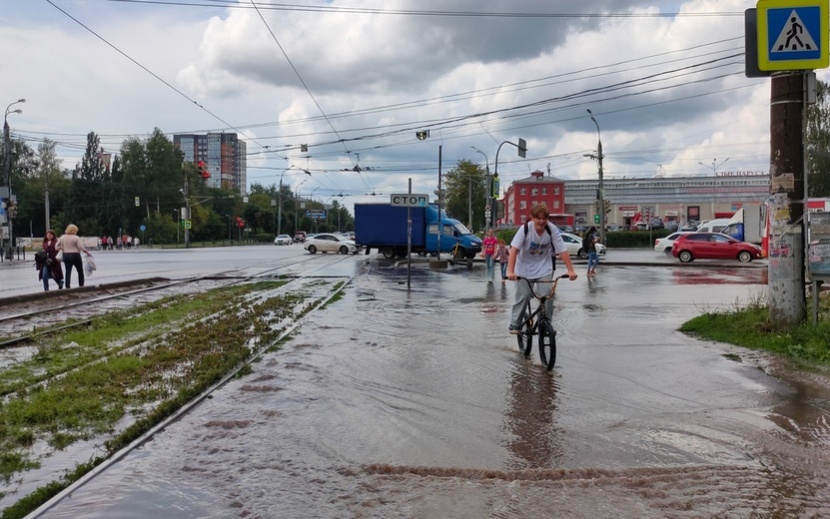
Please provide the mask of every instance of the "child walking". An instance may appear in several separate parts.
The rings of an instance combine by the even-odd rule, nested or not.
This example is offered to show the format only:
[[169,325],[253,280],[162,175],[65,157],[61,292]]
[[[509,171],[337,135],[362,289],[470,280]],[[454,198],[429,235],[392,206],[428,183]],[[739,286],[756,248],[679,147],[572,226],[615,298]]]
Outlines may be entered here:
[[509,250],[504,240],[499,238],[498,243],[498,248],[496,252],[496,259],[500,264],[500,268],[501,274],[502,284],[504,284],[507,278],[507,268],[509,256]]

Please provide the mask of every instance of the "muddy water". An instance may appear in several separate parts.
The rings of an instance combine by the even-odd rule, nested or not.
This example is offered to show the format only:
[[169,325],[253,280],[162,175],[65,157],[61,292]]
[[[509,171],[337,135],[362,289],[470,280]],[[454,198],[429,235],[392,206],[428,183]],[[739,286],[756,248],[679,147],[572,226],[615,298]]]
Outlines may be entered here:
[[535,347],[530,359],[522,358],[506,330],[513,285],[487,284],[481,270],[415,271],[412,290],[407,292],[405,271],[371,262],[340,301],[312,317],[290,344],[254,365],[253,373],[226,386],[203,405],[50,510],[44,517],[259,517],[420,517],[677,517],[830,517],[830,435],[828,394],[820,378],[803,376],[794,381],[770,375],[775,366],[744,350],[698,341],[674,331],[684,321],[701,312],[748,302],[763,292],[758,272],[686,270],[681,278],[671,269],[607,267],[592,281],[562,282],[556,304],[559,356],[552,375],[540,367]]

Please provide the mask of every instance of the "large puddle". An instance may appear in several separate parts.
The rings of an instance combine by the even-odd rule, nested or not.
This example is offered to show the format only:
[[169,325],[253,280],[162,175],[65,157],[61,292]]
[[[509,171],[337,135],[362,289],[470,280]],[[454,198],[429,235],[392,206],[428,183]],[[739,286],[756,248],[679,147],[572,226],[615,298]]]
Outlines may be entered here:
[[44,517],[304,518],[339,517],[473,518],[490,517],[818,517],[830,515],[828,394],[818,378],[803,377],[796,383],[771,376],[752,362],[737,362],[724,355],[727,350],[749,358],[758,355],[686,337],[675,329],[694,315],[757,298],[765,289],[755,271],[707,270],[686,277],[694,282],[680,284],[673,268],[611,267],[601,269],[595,281],[561,282],[554,313],[560,351],[552,374],[541,368],[535,346],[529,360],[520,355],[507,326],[514,285],[487,284],[482,269],[437,272],[416,268],[408,292],[405,269],[371,261],[340,300],[311,317],[291,343],[254,364],[254,372],[227,385],[201,406],[45,513]]

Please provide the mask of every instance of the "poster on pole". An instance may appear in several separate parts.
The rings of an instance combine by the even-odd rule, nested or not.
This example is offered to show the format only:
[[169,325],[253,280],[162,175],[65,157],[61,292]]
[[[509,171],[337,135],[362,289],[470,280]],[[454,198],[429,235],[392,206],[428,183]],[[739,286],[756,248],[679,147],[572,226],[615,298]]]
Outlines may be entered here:
[[822,212],[808,212],[808,260],[810,275],[830,276],[830,212]]

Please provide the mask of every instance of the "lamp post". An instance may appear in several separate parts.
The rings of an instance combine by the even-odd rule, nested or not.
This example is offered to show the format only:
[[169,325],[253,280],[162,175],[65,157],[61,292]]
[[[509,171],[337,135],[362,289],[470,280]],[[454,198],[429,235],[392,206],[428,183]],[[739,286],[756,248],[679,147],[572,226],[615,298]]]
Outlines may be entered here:
[[701,163],[703,162],[698,162],[698,164],[711,169],[713,170],[713,175],[717,177],[717,168],[721,166],[730,159],[728,158],[724,160],[719,164],[717,164],[717,159],[713,159],[712,164],[711,166]]
[[484,156],[486,165],[485,174],[486,172],[486,186],[485,193],[486,197],[485,208],[485,232],[489,227],[489,221],[491,213],[490,205],[491,201],[490,187],[490,181],[489,160],[486,154],[474,146],[471,146],[472,149],[483,156]]
[[300,188],[308,179],[305,179],[297,185],[294,195],[295,223],[295,235],[300,230],[299,225],[299,214],[298,207]]
[[600,129],[599,125],[592,113],[590,109],[586,109],[596,127],[598,136],[597,155],[591,157],[596,158],[598,165],[598,191],[597,195],[599,216],[600,216],[600,242],[606,245],[606,213],[604,197],[604,190],[603,167],[602,163],[603,157]]
[[[499,180],[498,173],[498,158],[501,147],[505,144],[510,144],[518,148],[518,156],[521,158],[526,158],[526,154],[527,148],[525,139],[519,138],[518,143],[513,143],[509,141],[504,141],[498,146],[495,159],[494,172],[491,190],[496,192],[490,192],[490,201],[497,200],[498,196],[498,189],[497,184]],[[492,218],[488,218],[487,228],[490,228],[490,222]],[[493,208],[492,214],[497,207],[497,202]],[[493,186],[497,189],[492,189]]]
[[283,195],[282,191],[283,183],[283,176],[288,169],[291,169],[287,167],[280,175],[279,185],[279,189],[278,194],[279,194],[278,205],[278,218],[277,227],[278,225],[277,235],[281,235],[281,218],[283,202]]
[[[10,113],[22,114],[22,109],[10,110],[13,105],[21,103],[25,103],[26,99],[22,98],[6,106],[4,117],[4,167],[6,179],[6,184],[8,188],[8,196],[9,203],[7,207],[11,205],[12,195],[11,168],[10,129],[7,118]],[[9,232],[9,246],[6,258],[13,261],[13,219],[10,211],[7,211],[7,216]]]

